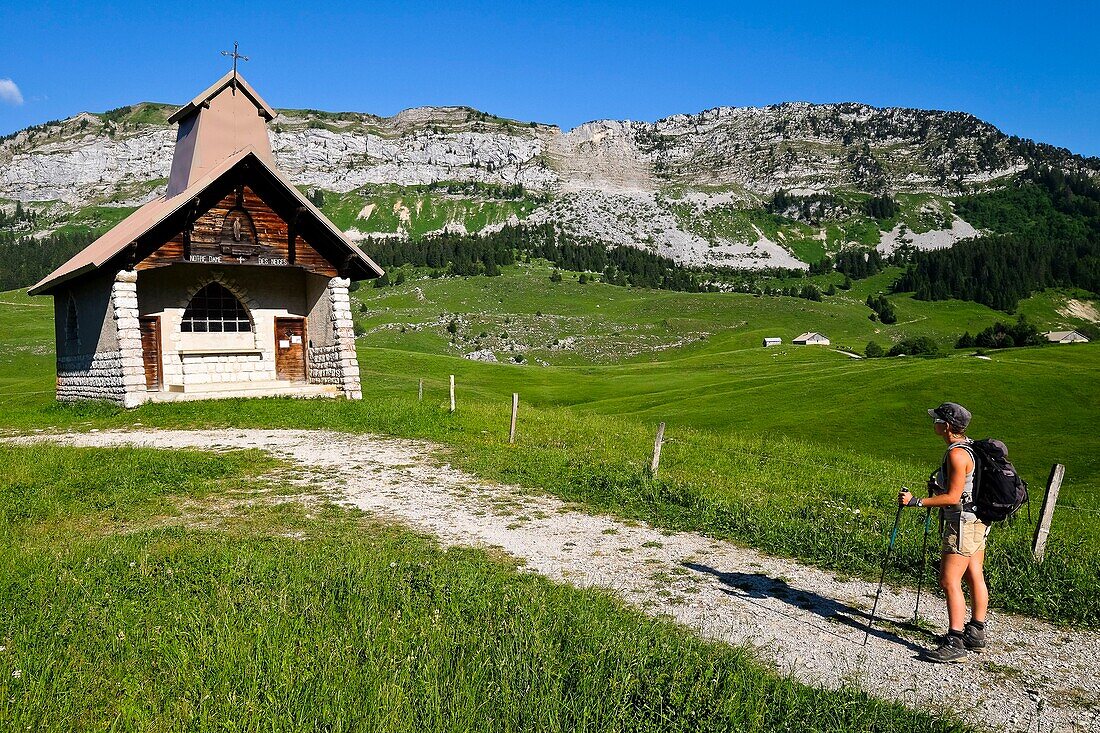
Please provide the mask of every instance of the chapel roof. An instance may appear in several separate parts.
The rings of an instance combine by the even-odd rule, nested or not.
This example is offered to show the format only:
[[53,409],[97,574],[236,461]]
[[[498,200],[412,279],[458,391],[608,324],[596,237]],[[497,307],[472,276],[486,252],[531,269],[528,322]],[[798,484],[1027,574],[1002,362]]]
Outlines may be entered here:
[[[275,165],[266,131],[266,122],[275,114],[240,76],[230,73],[175,113],[169,120],[181,121],[168,188],[164,197],[148,202],[28,290],[31,295],[44,294],[57,285],[95,270],[120,254],[132,243],[192,203],[201,193],[238,167],[245,167],[267,177],[271,184],[315,222],[322,237],[346,253],[349,266],[365,277],[379,277],[384,271],[342,233],[317,207],[313,205]],[[227,89],[235,97],[238,89],[244,99],[223,99]],[[252,108],[252,121],[242,110]],[[217,101],[221,94],[224,103]]]
[[238,72],[230,72],[171,116],[169,122],[178,122],[177,137],[167,184],[167,196],[171,197],[182,192],[224,160],[240,151],[250,147],[274,166],[274,161],[267,124],[275,116],[273,111]]
[[247,82],[239,72],[229,71],[220,79],[170,116],[167,122],[175,123],[199,109],[208,105],[211,100],[228,88],[234,87],[246,95],[258,108],[267,121],[274,119],[276,113]]

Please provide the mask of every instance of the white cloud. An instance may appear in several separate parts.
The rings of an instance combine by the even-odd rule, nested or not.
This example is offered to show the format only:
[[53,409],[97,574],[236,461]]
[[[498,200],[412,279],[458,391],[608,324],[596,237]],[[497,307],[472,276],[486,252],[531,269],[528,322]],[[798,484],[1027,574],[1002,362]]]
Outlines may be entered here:
[[22,105],[24,101],[22,94],[16,83],[9,78],[0,78],[0,101],[17,106]]

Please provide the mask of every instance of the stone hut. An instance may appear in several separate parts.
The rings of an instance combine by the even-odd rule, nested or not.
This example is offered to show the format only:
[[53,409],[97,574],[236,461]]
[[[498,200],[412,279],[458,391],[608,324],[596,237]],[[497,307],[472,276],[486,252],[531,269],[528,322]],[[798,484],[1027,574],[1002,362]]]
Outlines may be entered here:
[[266,125],[276,114],[242,78],[232,71],[169,118],[180,125],[165,195],[147,203],[33,287],[30,294],[54,296],[57,372],[56,393],[59,400],[100,399],[131,407],[147,402],[238,396],[294,395],[362,397],[348,290],[350,281],[380,277],[383,271],[339,231],[275,166]]

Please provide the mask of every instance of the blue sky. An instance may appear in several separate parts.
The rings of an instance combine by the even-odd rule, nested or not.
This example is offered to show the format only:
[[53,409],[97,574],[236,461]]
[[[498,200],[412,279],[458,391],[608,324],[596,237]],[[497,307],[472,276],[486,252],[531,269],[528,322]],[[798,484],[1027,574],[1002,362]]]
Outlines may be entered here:
[[879,3],[593,2],[354,3],[322,2],[61,3],[0,0],[0,134],[83,111],[100,111],[143,100],[183,103],[229,68],[218,52],[238,40],[252,60],[240,68],[272,106],[364,111],[386,115],[417,105],[463,104],[504,116],[570,126],[601,118],[648,120],[723,105],[761,105],[795,100],[849,102],[968,111],[1010,133],[1070,148],[1075,152],[1100,156],[1100,3]]

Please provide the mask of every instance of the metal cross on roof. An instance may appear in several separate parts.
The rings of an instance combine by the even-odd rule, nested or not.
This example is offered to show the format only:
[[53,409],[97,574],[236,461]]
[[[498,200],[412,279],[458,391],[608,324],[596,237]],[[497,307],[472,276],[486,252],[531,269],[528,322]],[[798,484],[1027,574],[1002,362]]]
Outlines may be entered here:
[[221,55],[225,56],[229,56],[233,58],[233,91],[235,95],[237,72],[237,64],[238,60],[249,61],[249,57],[242,55],[238,53],[238,42],[235,40],[233,51],[221,51]]

